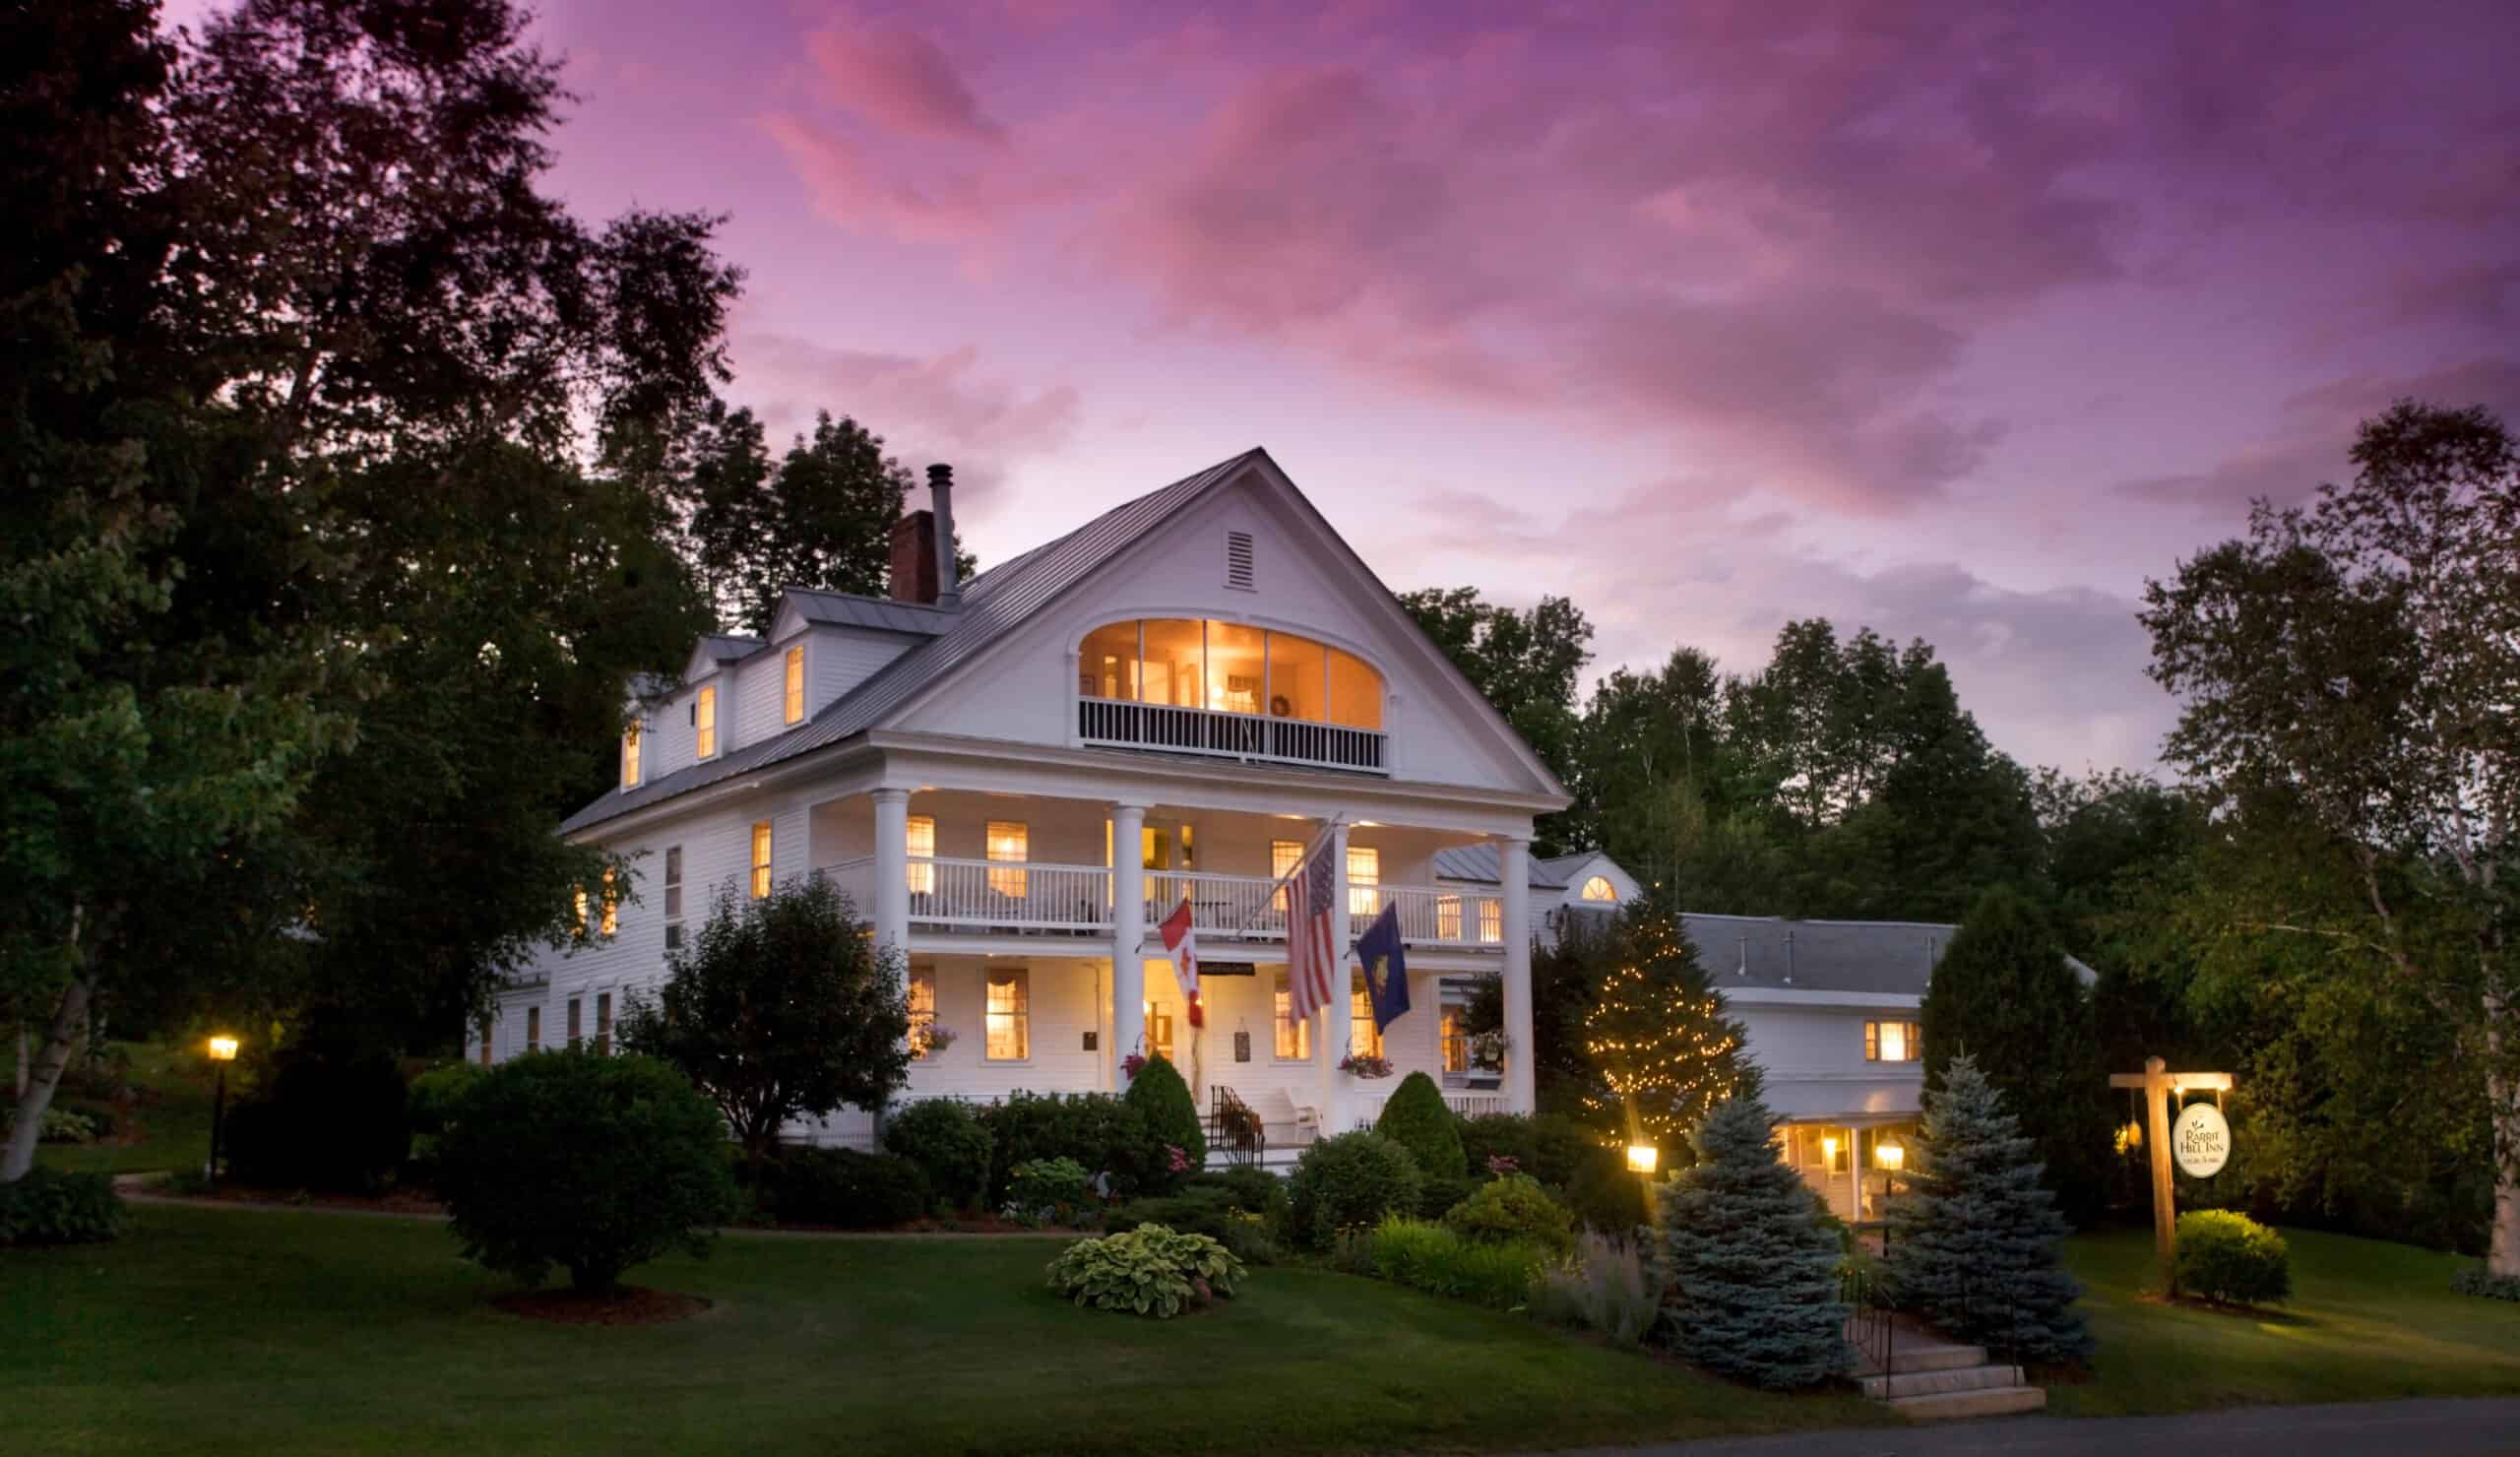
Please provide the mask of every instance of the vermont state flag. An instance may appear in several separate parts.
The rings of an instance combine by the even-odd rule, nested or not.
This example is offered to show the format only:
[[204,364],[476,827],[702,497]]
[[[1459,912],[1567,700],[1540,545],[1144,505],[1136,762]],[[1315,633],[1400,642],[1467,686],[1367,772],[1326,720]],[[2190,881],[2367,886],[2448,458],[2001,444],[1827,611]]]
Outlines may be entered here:
[[1373,1017],[1378,1034],[1411,1009],[1402,934],[1399,926],[1397,904],[1387,905],[1355,945],[1371,1000]]

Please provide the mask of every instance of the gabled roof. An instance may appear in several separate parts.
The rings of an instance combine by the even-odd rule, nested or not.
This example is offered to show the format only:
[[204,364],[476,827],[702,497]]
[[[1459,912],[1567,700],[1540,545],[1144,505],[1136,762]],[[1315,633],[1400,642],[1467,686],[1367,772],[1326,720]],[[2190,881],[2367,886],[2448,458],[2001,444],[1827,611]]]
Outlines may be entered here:
[[700,639],[695,656],[705,657],[717,662],[734,661],[748,656],[764,645],[762,639],[748,636],[732,635],[709,635]]
[[783,595],[783,605],[793,605],[806,622],[928,636],[940,635],[952,628],[959,613],[932,605],[848,593],[788,587]]
[[[1746,986],[1783,990],[1860,992],[1923,996],[1931,973],[1961,927],[1953,923],[1877,920],[1828,920],[1683,913],[1683,928],[1717,989]],[[2087,987],[2098,974],[2077,959],[2066,955],[2066,965]]]
[[803,724],[626,791],[606,792],[562,821],[560,832],[569,835],[664,799],[845,740],[869,728],[914,693],[991,644],[1207,490],[1265,453],[1255,448],[1113,508],[1079,529],[978,575],[964,586],[960,611],[925,610],[946,620],[942,628],[829,704]]
[[[1483,843],[1438,850],[1434,856],[1435,873],[1439,878],[1489,884],[1501,883],[1498,849],[1493,845]],[[1590,852],[1580,855],[1556,857],[1552,859],[1531,858],[1528,862],[1528,883],[1534,889],[1562,890],[1568,884],[1558,867],[1593,857]]]

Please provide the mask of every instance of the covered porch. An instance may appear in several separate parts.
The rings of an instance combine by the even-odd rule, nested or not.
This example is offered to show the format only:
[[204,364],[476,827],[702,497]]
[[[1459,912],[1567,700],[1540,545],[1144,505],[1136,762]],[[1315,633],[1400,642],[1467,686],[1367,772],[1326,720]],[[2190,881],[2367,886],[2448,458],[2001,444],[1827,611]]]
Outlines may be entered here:
[[1899,1185],[1908,1148],[1914,1145],[1918,1118],[1914,1112],[1845,1114],[1823,1118],[1797,1118],[1780,1125],[1777,1135],[1786,1161],[1824,1201],[1833,1215],[1859,1229],[1882,1221],[1882,1199]]

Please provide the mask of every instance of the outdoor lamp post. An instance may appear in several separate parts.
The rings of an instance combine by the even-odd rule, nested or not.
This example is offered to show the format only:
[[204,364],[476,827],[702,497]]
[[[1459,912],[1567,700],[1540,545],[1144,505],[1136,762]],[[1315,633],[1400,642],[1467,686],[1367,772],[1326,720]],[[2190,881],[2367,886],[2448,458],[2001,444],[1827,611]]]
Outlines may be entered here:
[[1659,1147],[1653,1143],[1637,1142],[1629,1145],[1626,1150],[1627,1168],[1639,1176],[1644,1186],[1649,1223],[1656,1219],[1653,1196],[1653,1187],[1659,1164]]
[[214,1036],[208,1040],[208,1054],[217,1065],[217,1079],[210,1154],[206,1173],[207,1180],[215,1183],[218,1172],[223,1126],[224,1082],[226,1065],[234,1060],[239,1046],[239,1041],[231,1036]]
[[1891,1229],[1887,1217],[1887,1203],[1895,1197],[1896,1179],[1904,1165],[1904,1146],[1896,1142],[1884,1141],[1875,1144],[1875,1163],[1885,1172],[1884,1203],[1882,1230],[1883,1248],[1886,1254],[1891,1238]]

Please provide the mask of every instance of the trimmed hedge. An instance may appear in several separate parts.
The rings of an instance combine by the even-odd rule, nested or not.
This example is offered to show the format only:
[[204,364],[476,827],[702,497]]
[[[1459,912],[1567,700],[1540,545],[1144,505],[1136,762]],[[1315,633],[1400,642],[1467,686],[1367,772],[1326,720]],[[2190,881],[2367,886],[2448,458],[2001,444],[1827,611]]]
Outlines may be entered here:
[[1376,1120],[1373,1131],[1404,1146],[1418,1162],[1421,1173],[1429,1180],[1462,1180],[1469,1174],[1458,1118],[1447,1107],[1434,1080],[1422,1071],[1413,1071],[1403,1079]]
[[1487,1243],[1529,1242],[1543,1247],[1560,1256],[1573,1249],[1573,1213],[1552,1200],[1536,1178],[1517,1173],[1482,1184],[1444,1216],[1444,1226],[1467,1240]]
[[0,1184],[0,1246],[64,1244],[110,1241],[122,1232],[128,1215],[108,1173],[65,1173],[37,1165],[15,1182]]
[[1165,1190],[1176,1184],[1179,1176],[1170,1171],[1166,1145],[1181,1149],[1189,1172],[1199,1172],[1205,1164],[1206,1142],[1196,1105],[1185,1082],[1169,1060],[1158,1055],[1149,1059],[1131,1082],[1124,1100],[1143,1116],[1147,1136],[1153,1148],[1150,1168],[1141,1172],[1142,1187]]
[[1161,1153],[1149,1137],[1143,1112],[1120,1098],[1107,1093],[1037,1094],[1019,1091],[978,1110],[977,1117],[992,1139],[987,1200],[992,1207],[1005,1203],[1014,1167],[1038,1159],[1070,1158],[1092,1173],[1105,1176],[1113,1193],[1135,1192],[1150,1170],[1163,1168]]
[[2203,1209],[2178,1216],[2176,1224],[2176,1250],[2174,1263],[2175,1281],[2181,1293],[2235,1304],[2278,1303],[2292,1295],[2288,1244],[2278,1233],[2238,1213]]
[[902,1225],[927,1216],[934,1206],[932,1185],[919,1166],[898,1155],[867,1153],[838,1148],[794,1148],[784,1151],[777,1164],[766,1167],[755,1193],[767,1195],[768,1212],[784,1223],[828,1226],[844,1229],[872,1229]]
[[1356,1131],[1319,1140],[1305,1150],[1288,1183],[1290,1237],[1316,1249],[1331,1249],[1343,1231],[1371,1229],[1392,1215],[1408,1216],[1419,1207],[1424,1179],[1414,1158],[1402,1146],[1375,1133]]
[[972,1108],[958,1101],[940,1098],[914,1102],[885,1119],[883,1138],[885,1149],[919,1166],[939,1198],[950,1201],[956,1209],[968,1209],[982,1202],[990,1180],[994,1139]]

